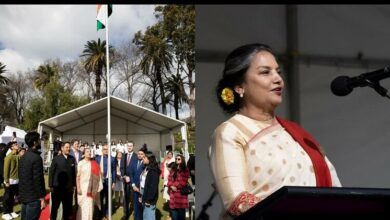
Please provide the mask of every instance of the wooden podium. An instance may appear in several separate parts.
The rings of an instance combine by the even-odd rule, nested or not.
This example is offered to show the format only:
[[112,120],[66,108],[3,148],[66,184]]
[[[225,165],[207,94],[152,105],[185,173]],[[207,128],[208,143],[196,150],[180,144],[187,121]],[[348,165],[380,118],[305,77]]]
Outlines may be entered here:
[[298,219],[313,220],[335,220],[360,219],[375,220],[390,219],[390,189],[368,188],[358,188],[336,187],[332,188],[318,187],[307,187],[285,186],[275,192],[264,200],[235,219],[238,220],[282,220]]

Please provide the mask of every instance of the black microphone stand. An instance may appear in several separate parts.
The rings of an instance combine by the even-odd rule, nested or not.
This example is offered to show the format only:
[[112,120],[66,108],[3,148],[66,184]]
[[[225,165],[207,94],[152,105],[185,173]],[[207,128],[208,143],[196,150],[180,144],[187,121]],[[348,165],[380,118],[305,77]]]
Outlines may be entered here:
[[380,85],[379,81],[375,81],[373,82],[367,79],[365,81],[367,82],[369,87],[373,88],[376,92],[382,96],[386,97],[390,99],[390,97],[388,93],[388,90]]
[[213,183],[212,185],[214,189],[211,195],[207,201],[207,202],[202,205],[202,209],[196,220],[209,220],[209,216],[206,212],[207,209],[211,206],[212,206],[212,202],[211,202],[215,196],[216,196],[217,192]]

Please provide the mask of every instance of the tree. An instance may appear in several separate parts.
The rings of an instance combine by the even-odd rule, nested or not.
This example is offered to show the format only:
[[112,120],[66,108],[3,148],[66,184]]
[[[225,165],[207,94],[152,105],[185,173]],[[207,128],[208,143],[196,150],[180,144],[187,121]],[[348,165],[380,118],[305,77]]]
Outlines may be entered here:
[[162,113],[165,114],[167,113],[166,108],[166,103],[164,87],[163,73],[169,73],[171,68],[172,62],[172,48],[165,38],[161,23],[158,23],[146,29],[145,34],[143,34],[139,31],[136,33],[133,42],[137,45],[142,56],[140,64],[140,68],[145,75],[154,75],[150,78],[156,80],[159,90],[162,109]]
[[0,63],[0,85],[7,85],[9,81],[9,79],[2,74],[5,73],[6,71],[6,65],[1,62]]
[[30,80],[26,80],[26,78],[30,78],[32,77],[27,75],[29,74],[27,73],[18,72],[10,78],[10,82],[8,86],[7,87],[7,95],[8,101],[13,110],[17,124],[22,124],[24,120],[24,110],[27,106],[28,101],[30,100],[33,95],[34,92],[31,84],[30,85]]
[[24,114],[24,120],[21,126],[23,130],[33,130],[37,129],[37,127],[40,121],[45,118],[44,115],[44,110],[43,112],[42,107],[45,103],[45,102],[41,97],[35,97],[30,101],[28,106]]
[[173,100],[173,107],[174,105],[176,119],[179,119],[179,106],[181,105],[182,101],[187,101],[183,98],[185,97],[184,92],[185,94],[184,87],[184,86],[182,78],[180,74],[174,74],[176,75],[171,75],[168,79],[168,84],[167,82],[166,86],[168,93],[169,91],[167,99],[170,100],[174,99]]
[[24,117],[24,121],[22,127],[26,130],[36,129],[40,121],[44,120],[57,115],[73,109],[85,104],[89,103],[90,100],[86,97],[81,96],[73,95],[70,90],[65,88],[56,80],[52,80],[43,88],[42,95],[34,98],[30,102],[26,109]]
[[144,80],[143,83],[144,84],[148,86],[148,88],[143,94],[143,95],[140,100],[139,104],[143,106],[150,105],[151,105],[154,111],[158,111],[161,104],[161,103],[158,102],[159,95],[158,94],[158,87],[157,80],[153,78],[156,75],[144,75],[143,80]]
[[59,77],[60,82],[65,88],[69,90],[73,93],[76,89],[77,84],[80,82],[80,78],[81,72],[80,74],[78,66],[78,62],[77,60],[75,61],[67,62],[63,63],[59,62]]
[[[96,98],[95,83],[92,76],[91,76],[93,73],[87,71],[85,68],[83,63],[86,63],[82,60],[78,63],[77,68],[77,72],[79,73],[80,83],[82,86],[83,87],[79,89],[87,93],[87,96],[93,98],[91,99],[95,99]],[[86,92],[85,89],[85,85],[86,87]]]
[[8,122],[12,121],[12,108],[9,104],[7,98],[7,91],[6,87],[9,83],[10,80],[5,76],[2,74],[7,72],[6,67],[6,65],[1,62],[0,63],[0,121],[1,123]]
[[183,97],[189,105],[190,111],[190,119],[191,123],[195,124],[195,80],[194,76],[195,72],[195,5],[167,5],[165,6],[158,6],[155,8],[156,16],[163,25],[164,34],[166,35],[168,42],[172,43],[177,63],[177,74],[180,72],[185,72],[186,76],[186,82],[189,88],[189,95],[184,90]]
[[8,124],[13,122],[14,120],[13,115],[13,109],[9,102],[8,101],[7,92],[5,87],[0,87],[0,124]]
[[[101,89],[100,91],[102,77],[104,77],[103,74],[104,70],[102,69],[106,67],[106,41],[101,41],[99,37],[98,41],[92,40],[93,41],[88,41],[86,45],[84,47],[81,57],[86,57],[86,60],[84,62],[84,66],[88,73],[94,72],[95,76],[95,85],[96,91],[95,96],[95,100],[97,100],[101,98]],[[109,49],[109,51],[111,55],[114,51],[113,49],[110,45]]]
[[48,85],[52,80],[52,79],[58,76],[58,67],[53,64],[48,63],[46,64],[40,65],[35,72],[34,81],[33,83],[35,88],[36,88],[41,91],[43,91],[47,84]]
[[140,75],[140,69],[138,64],[140,60],[140,54],[135,45],[130,42],[124,42],[119,48],[116,52],[117,58],[116,63],[114,67],[118,73],[119,77],[119,82],[117,86],[124,83],[126,87],[127,95],[127,100],[132,103],[134,98],[135,93],[139,87],[136,85],[140,83],[140,77],[142,76],[142,72]]

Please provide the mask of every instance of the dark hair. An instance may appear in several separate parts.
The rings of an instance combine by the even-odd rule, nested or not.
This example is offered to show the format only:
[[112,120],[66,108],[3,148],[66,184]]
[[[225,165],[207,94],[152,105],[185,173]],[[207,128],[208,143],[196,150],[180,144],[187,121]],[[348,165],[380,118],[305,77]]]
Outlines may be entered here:
[[85,148],[82,153],[83,157],[85,154],[86,150],[90,150],[91,153],[93,151],[89,148]]
[[180,165],[177,165],[177,169],[183,171],[187,169],[187,168],[184,156],[180,154],[179,154],[177,155],[176,156],[176,157],[180,157],[182,162]]
[[29,148],[32,148],[34,146],[34,142],[37,142],[38,143],[40,138],[40,134],[34,131],[30,132],[28,132],[25,136],[25,142]]
[[174,162],[172,162],[168,164],[167,167],[168,168],[170,168],[175,170],[176,168],[176,163]]
[[61,144],[61,148],[65,146],[66,144],[70,144],[68,145],[71,146],[71,143],[67,141],[66,142],[62,142]]
[[149,164],[147,165],[146,165],[150,171],[150,169],[155,169],[159,170],[159,168],[158,163],[154,154],[150,151],[146,151],[145,153],[145,157],[149,160]]
[[146,154],[147,151],[148,153],[147,145],[145,142],[139,150],[140,151],[144,152]]
[[178,173],[179,172],[183,172],[187,170],[187,166],[186,165],[184,156],[180,154],[179,154],[177,155],[176,156],[176,157],[180,157],[182,162],[180,165],[177,165],[176,162],[176,158],[175,161],[175,165],[173,167],[174,172],[172,178],[173,176],[173,180],[176,181]]
[[7,146],[10,148],[10,146],[11,148],[13,144],[17,144],[17,142],[15,141],[12,141],[8,142]]
[[[121,153],[123,158],[123,153],[121,151],[117,150],[115,157],[115,159],[118,159],[118,154]],[[86,148],[84,149],[88,149],[90,148]]]
[[[243,83],[245,78],[245,75],[252,61],[253,56],[259,52],[264,51],[274,54],[271,48],[267,45],[258,43],[254,43],[241,46],[235,49],[226,57],[225,62],[222,79],[218,83],[216,90],[217,98],[219,103],[221,107],[226,113],[231,114],[237,112],[241,106],[239,94],[234,91],[234,87]],[[233,90],[234,98],[234,103],[228,105],[222,100],[221,95],[223,88],[229,88]]]

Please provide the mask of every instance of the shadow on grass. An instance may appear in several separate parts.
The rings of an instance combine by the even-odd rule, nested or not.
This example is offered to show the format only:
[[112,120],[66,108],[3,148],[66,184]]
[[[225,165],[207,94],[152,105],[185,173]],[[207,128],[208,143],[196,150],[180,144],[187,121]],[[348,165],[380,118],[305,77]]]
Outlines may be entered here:
[[161,220],[163,216],[160,210],[157,208],[156,210],[155,217],[156,215],[156,220]]

